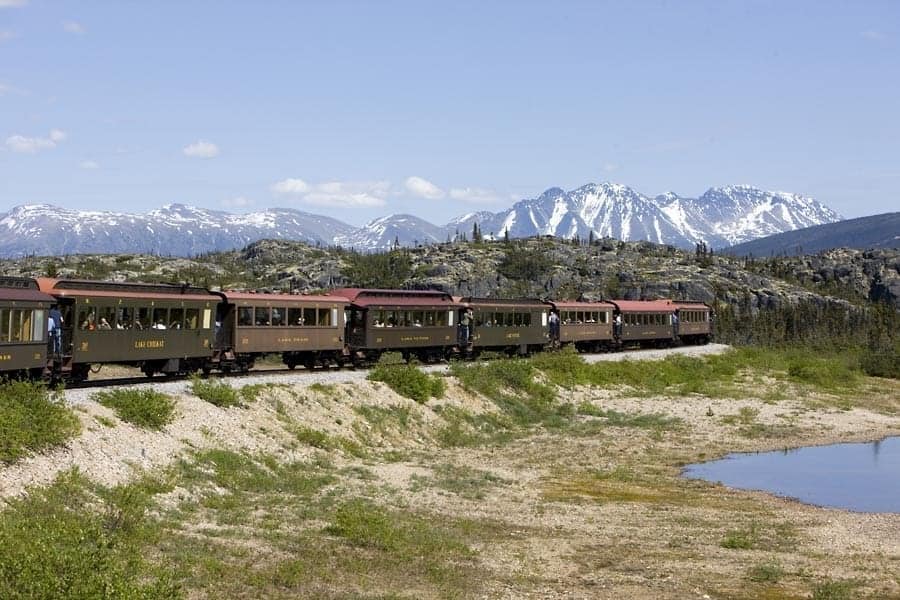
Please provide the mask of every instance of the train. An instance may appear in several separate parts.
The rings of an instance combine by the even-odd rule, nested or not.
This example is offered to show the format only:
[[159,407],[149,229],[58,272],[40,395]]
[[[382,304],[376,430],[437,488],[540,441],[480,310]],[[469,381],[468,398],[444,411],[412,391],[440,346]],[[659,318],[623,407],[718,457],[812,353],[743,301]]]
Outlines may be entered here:
[[665,300],[576,301],[458,297],[442,291],[341,288],[322,294],[255,293],[211,290],[189,284],[143,283],[44,278],[0,277],[0,377],[23,377],[49,381],[82,382],[104,365],[125,365],[138,368],[147,376],[247,372],[263,357],[277,354],[288,369],[371,365],[387,352],[399,352],[404,359],[430,363],[455,359],[473,359],[486,352],[519,356],[571,346],[581,352],[615,351],[630,346],[664,346],[708,343],[713,335],[714,312],[706,303]]

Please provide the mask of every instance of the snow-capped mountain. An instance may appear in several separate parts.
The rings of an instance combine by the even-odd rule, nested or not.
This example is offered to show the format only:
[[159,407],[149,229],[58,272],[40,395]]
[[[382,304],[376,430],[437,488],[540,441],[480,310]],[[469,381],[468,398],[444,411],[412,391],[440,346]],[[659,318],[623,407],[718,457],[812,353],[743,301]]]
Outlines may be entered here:
[[75,211],[48,205],[18,206],[0,217],[0,256],[14,257],[31,254],[56,255],[83,253],[146,253],[181,256],[242,247],[254,241],[265,238],[291,239],[314,243],[331,244],[336,236],[350,233],[354,228],[336,219],[289,209],[270,209],[262,212],[238,215],[175,204],[171,204],[145,214],[133,214],[109,212]]
[[373,220],[361,228],[335,237],[334,243],[341,246],[354,248],[362,250],[383,249],[392,247],[398,243],[402,246],[413,246],[419,244],[430,244],[445,241],[443,229],[414,216],[401,214],[383,217]]
[[522,199],[505,211],[469,213],[456,218],[444,226],[436,226],[412,215],[392,215],[376,219],[359,229],[330,217],[288,209],[274,209],[242,215],[172,204],[145,214],[75,211],[48,205],[18,206],[0,217],[0,256],[13,257],[30,254],[57,255],[80,253],[150,253],[183,256],[242,247],[263,238],[285,239],[356,248],[365,251],[388,249],[398,242],[404,246],[442,242],[459,234],[470,236],[475,222],[485,237],[550,235],[569,238],[610,237],[626,240],[645,240],[689,248],[701,240],[716,249],[782,232],[842,220],[838,214],[810,198],[784,192],[771,192],[748,186],[713,187],[698,198],[682,197],[670,192],[651,199],[622,184],[605,183],[585,185],[569,192],[553,187],[534,199]]
[[685,198],[670,192],[651,199],[619,183],[587,184],[568,193],[558,188],[550,188],[537,198],[521,200],[507,211],[466,215],[447,226],[465,231],[477,222],[485,235],[501,236],[508,230],[510,238],[537,235],[552,235],[560,237],[589,237],[591,230],[597,237],[611,237],[623,240],[645,240],[689,248],[702,240],[713,247],[722,247],[780,232],[841,220],[839,215],[811,198],[783,192],[770,192],[747,186],[733,186],[710,189],[699,198]]

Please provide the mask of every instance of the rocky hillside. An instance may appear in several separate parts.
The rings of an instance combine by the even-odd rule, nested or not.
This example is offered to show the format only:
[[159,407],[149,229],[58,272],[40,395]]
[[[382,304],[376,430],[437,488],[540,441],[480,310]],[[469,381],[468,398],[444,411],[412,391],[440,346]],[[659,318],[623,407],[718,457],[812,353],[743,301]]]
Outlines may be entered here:
[[466,296],[522,296],[556,298],[669,298],[702,301],[749,302],[754,307],[771,307],[802,299],[823,300],[828,296],[842,302],[887,301],[900,309],[900,250],[863,251],[843,249],[812,256],[755,260],[691,252],[647,242],[622,242],[605,238],[587,246],[548,238],[533,238],[510,242],[446,243],[401,250],[381,265],[371,262],[376,256],[311,246],[303,243],[270,240],[254,243],[239,251],[210,254],[200,259],[168,258],[139,254],[70,256],[59,258],[34,257],[0,262],[3,273],[30,276],[48,275],[122,280],[185,281],[212,287],[313,292],[334,287],[377,284],[388,278],[410,288],[435,288]]

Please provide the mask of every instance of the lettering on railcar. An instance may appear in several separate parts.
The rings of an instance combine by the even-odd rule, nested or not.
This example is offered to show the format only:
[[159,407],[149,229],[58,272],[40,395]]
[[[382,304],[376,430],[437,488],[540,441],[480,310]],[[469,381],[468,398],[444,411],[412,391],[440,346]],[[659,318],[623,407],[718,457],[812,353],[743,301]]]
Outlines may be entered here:
[[281,337],[276,339],[276,342],[281,343],[306,343],[310,342],[310,337]]
[[165,340],[138,340],[134,342],[134,349],[160,349],[165,347]]
[[11,354],[0,354],[0,361],[9,361],[13,358]]
[[430,336],[401,336],[400,339],[401,342],[412,342],[429,341],[431,340]]
[[517,339],[521,337],[521,334],[517,332],[513,332],[515,333],[507,333],[505,337],[508,339]]

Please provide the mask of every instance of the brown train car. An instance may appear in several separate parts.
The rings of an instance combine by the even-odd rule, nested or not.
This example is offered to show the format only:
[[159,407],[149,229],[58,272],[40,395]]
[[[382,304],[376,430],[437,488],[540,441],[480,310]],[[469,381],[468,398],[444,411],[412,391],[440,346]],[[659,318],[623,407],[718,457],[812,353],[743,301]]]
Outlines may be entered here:
[[708,344],[713,332],[713,317],[711,307],[704,303],[674,302],[676,318],[675,324],[676,328],[676,334],[684,344]]
[[0,377],[26,377],[35,379],[40,378],[47,364],[48,339],[47,326],[48,312],[55,299],[40,291],[36,282],[29,278],[1,277],[0,282]]
[[672,345],[677,339],[674,324],[675,305],[670,300],[639,301],[618,300],[610,301],[616,306],[615,325],[616,335],[621,344],[664,347]]
[[212,352],[213,322],[219,297],[205,290],[187,285],[109,282],[41,278],[37,280],[41,290],[55,298],[63,315],[62,352],[54,375],[76,381],[85,380],[92,365],[121,364],[139,367],[149,377],[156,373],[177,374],[200,370],[207,362]]
[[382,353],[388,351],[400,351],[405,359],[415,356],[424,362],[434,362],[449,357],[455,350],[458,305],[449,294],[438,291],[406,290],[390,290],[343,288],[331,292],[346,299],[350,304],[346,338],[351,351],[351,359],[355,365],[376,360]]
[[543,349],[549,339],[549,325],[548,321],[550,306],[538,300],[530,299],[513,300],[466,297],[460,300],[464,310],[469,308],[473,311],[474,319],[472,335],[474,352],[495,351],[523,355]]
[[281,354],[284,364],[291,369],[301,364],[310,369],[318,365],[342,364],[344,360],[344,339],[345,313],[349,305],[347,298],[331,295],[302,295],[219,292],[222,299],[216,319],[217,329],[214,355],[210,367],[226,371],[237,370],[246,371],[252,367],[256,358],[269,354]]
[[561,345],[573,344],[577,350],[584,352],[596,352],[613,348],[616,344],[613,329],[615,305],[608,302],[590,302],[548,301],[558,314],[560,323],[559,340]]

